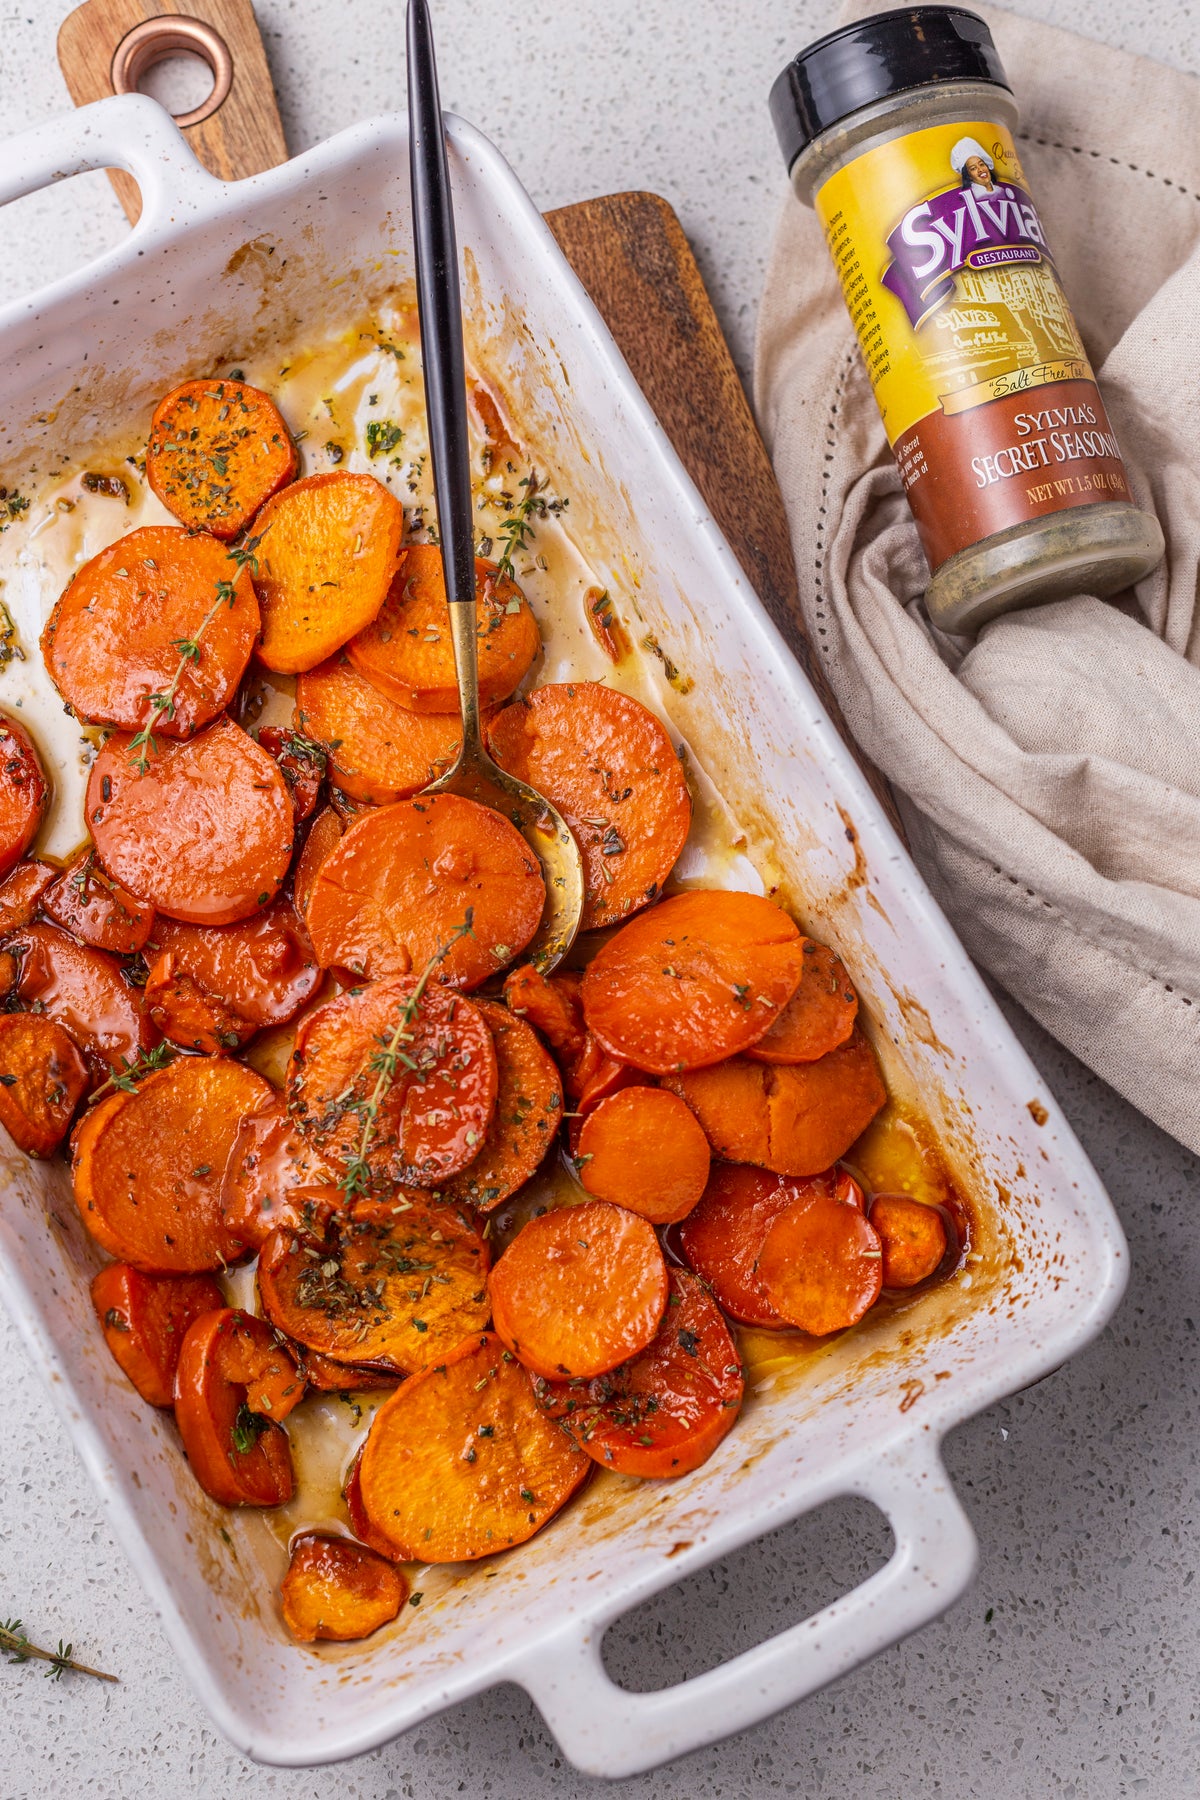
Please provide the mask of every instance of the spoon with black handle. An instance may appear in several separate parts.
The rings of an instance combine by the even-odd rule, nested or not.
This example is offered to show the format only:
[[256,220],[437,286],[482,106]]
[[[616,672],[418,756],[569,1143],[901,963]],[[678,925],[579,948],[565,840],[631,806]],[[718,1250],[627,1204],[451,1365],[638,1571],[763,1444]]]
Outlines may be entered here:
[[581,851],[563,817],[542,794],[497,766],[482,740],[478,683],[475,555],[461,305],[455,226],[428,0],[408,0],[407,29],[410,162],[419,317],[428,428],[442,554],[461,707],[462,747],[450,771],[422,791],[429,794],[456,793],[502,813],[522,833],[541,863],[547,898],[538,932],[525,955],[547,974],[569,949],[578,929],[585,897]]

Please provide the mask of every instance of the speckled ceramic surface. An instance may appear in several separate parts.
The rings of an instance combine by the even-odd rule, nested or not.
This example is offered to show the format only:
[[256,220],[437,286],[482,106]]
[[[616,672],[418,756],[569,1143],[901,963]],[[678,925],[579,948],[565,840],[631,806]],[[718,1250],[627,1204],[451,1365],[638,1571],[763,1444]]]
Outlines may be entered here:
[[[1197,1744],[1190,1716],[1196,1668],[1187,1537],[1196,1388],[1193,1326],[1195,1165],[1027,1026],[1022,1029],[1116,1193],[1135,1243],[1134,1291],[1101,1344],[1049,1381],[957,1431],[947,1454],[985,1544],[981,1587],[948,1618],[819,1698],[733,1741],[628,1787],[631,1794],[1002,1795],[1192,1794]],[[52,1639],[61,1628],[126,1678],[120,1690],[48,1685],[29,1670],[4,1671],[8,1731],[0,1748],[0,1791],[122,1794],[503,1795],[590,1792],[594,1785],[564,1768],[527,1701],[511,1689],[480,1697],[350,1768],[291,1775],[252,1768],[217,1741],[179,1683],[152,1617],[95,1514],[93,1499],[9,1336],[4,1515],[0,1522],[3,1600]],[[446,79],[447,95],[500,137],[545,205],[615,185],[657,185],[676,200],[705,253],[714,291],[741,359],[779,177],[757,94],[788,50],[829,23],[823,8],[765,6],[731,33],[726,8],[692,6],[682,34],[676,6],[527,6],[495,20],[505,48],[477,29],[475,9],[446,2],[461,77]],[[613,1666],[635,1686],[657,1687],[755,1642],[859,1580],[887,1554],[874,1514],[839,1509],[700,1575],[610,1635]],[[306,4],[262,8],[296,147],[395,99],[403,74],[376,8],[350,5],[330,42],[325,11]],[[65,192],[6,216],[3,279],[9,292],[45,278],[48,267],[124,232],[100,178],[85,178],[77,201]],[[58,13],[35,7],[36,18],[7,21],[0,66],[8,125],[28,122],[63,104],[49,54]],[[1187,18],[1169,5],[1070,16],[1048,3],[1039,13],[1183,61],[1196,60]]]

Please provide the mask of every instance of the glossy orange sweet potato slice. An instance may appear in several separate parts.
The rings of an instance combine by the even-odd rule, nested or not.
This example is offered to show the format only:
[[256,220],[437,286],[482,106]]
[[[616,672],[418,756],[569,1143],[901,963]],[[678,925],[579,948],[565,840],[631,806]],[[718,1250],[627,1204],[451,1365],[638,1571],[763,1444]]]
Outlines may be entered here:
[[228,718],[222,718],[186,742],[163,742],[152,752],[145,746],[146,770],[141,772],[139,752],[125,733],[111,736],[93,763],[87,787],[87,818],[102,865],[121,884],[168,917],[205,925],[229,924],[248,917],[272,901],[289,869],[295,820],[288,788],[274,761]]
[[293,1543],[289,1565],[280,1589],[281,1607],[287,1629],[298,1642],[360,1640],[396,1618],[408,1597],[409,1585],[403,1574],[371,1549],[344,1538],[309,1533]]
[[18,932],[5,947],[19,959],[20,972],[16,991],[21,1001],[60,1022],[85,1053],[93,1067],[107,1075],[110,1067],[131,1064],[154,1042],[155,1034],[143,1011],[138,990],[124,978],[120,965],[111,955],[77,943],[55,925],[37,921]]
[[476,999],[475,1003],[491,1032],[498,1065],[497,1100],[493,1118],[478,1154],[463,1172],[438,1186],[439,1196],[485,1213],[493,1210],[519,1190],[532,1177],[546,1157],[563,1117],[563,1082],[558,1068],[528,1024],[500,1005]]
[[558,1419],[594,1461],[621,1474],[656,1478],[684,1475],[704,1463],[735,1424],[744,1394],[744,1377],[738,1352],[722,1314],[697,1277],[674,1267],[670,1271],[670,1298],[660,1329],[648,1348],[613,1372],[588,1383],[534,1382],[535,1396],[549,1415]]
[[792,1201],[770,1225],[759,1251],[755,1270],[769,1303],[786,1323],[821,1337],[855,1324],[875,1302],[882,1288],[882,1254],[879,1237],[861,1210],[812,1189]]
[[222,712],[232,699],[248,663],[259,631],[259,607],[250,577],[215,538],[169,525],[136,529],[97,554],[77,572],[57,602],[41,635],[45,666],[63,698],[80,719],[133,732],[148,728],[167,740],[188,738]]
[[[483,1016],[469,1000],[432,981],[416,1003],[416,983],[403,979],[373,983],[317,1007],[300,1021],[288,1074],[288,1106],[306,1140],[328,1161],[340,1168],[355,1164],[364,1146],[363,1108],[379,1088],[378,1114],[367,1136],[365,1156],[373,1178],[421,1187],[436,1187],[465,1168],[480,1153],[495,1109],[498,1077],[495,1049]],[[375,1063],[394,1039],[397,1063],[390,1083],[382,1083]]]
[[356,820],[317,872],[306,920],[321,966],[340,967],[373,980],[418,971],[471,915],[471,935],[459,937],[439,967],[439,979],[466,989],[474,988],[518,955],[536,933],[546,898],[539,861],[515,827],[497,812],[455,794],[440,794],[368,811]]
[[511,1012],[526,1020],[542,1033],[556,1053],[567,1059],[575,1059],[584,1049],[587,1038],[579,992],[579,978],[561,974],[549,979],[529,963],[510,971],[504,982],[505,1001]]
[[376,1415],[359,1464],[359,1499],[367,1519],[404,1560],[438,1563],[473,1560],[524,1543],[563,1506],[586,1477],[592,1463],[536,1405],[528,1376],[491,1333],[467,1341],[398,1389]]
[[704,1195],[679,1228],[678,1243],[689,1265],[710,1288],[722,1310],[737,1322],[768,1328],[781,1328],[786,1324],[768,1298],[755,1266],[766,1235],[775,1219],[798,1199],[816,1196],[863,1211],[863,1196],[858,1184],[841,1170],[831,1170],[809,1178],[788,1178],[738,1164],[716,1164]]
[[75,1110],[89,1086],[89,1071],[80,1051],[63,1026],[44,1016],[20,1013],[0,1013],[0,1120],[18,1148],[33,1158],[49,1157],[66,1135]]
[[341,818],[332,806],[326,806],[314,817],[295,864],[293,880],[293,896],[296,909],[302,920],[306,918],[316,876],[327,857],[340,842],[344,830]]
[[[440,549],[430,545],[408,545],[384,603],[373,622],[347,644],[347,655],[360,674],[398,704],[416,712],[458,715],[459,701],[449,614]],[[529,606],[517,584],[508,579],[496,581],[496,565],[476,559],[477,648],[481,705],[488,707],[506,699],[523,679],[540,647],[540,636]]]
[[264,666],[276,672],[299,673],[316,667],[373,620],[382,606],[395,570],[403,529],[403,508],[387,489],[369,474],[329,472],[305,477],[271,499],[255,521],[255,534],[260,540],[254,581],[262,614],[262,634],[257,653]]
[[259,1256],[258,1286],[264,1312],[278,1329],[296,1342],[344,1364],[362,1362],[409,1373],[423,1367],[487,1324],[489,1313],[486,1286],[489,1259],[486,1243],[461,1210],[434,1200],[416,1197],[384,1223],[335,1217],[319,1246],[293,1233],[279,1230],[268,1238]]
[[601,1102],[629,1086],[644,1085],[644,1073],[620,1059],[607,1054],[589,1031],[582,1055],[566,1064],[566,1086],[575,1114],[584,1119]]
[[40,827],[50,796],[50,788],[34,745],[26,729],[8,714],[0,714],[0,878],[6,876],[23,857]]
[[685,1101],[664,1089],[630,1085],[599,1102],[584,1120],[575,1153],[582,1185],[589,1193],[634,1212],[658,1225],[683,1219],[704,1194],[710,1167],[709,1142]]
[[670,898],[623,926],[586,968],[581,993],[587,1024],[610,1055],[657,1074],[712,1065],[738,1053],[763,1036],[796,990],[803,973],[803,938],[790,918],[769,900],[747,893],[695,889]]
[[60,877],[60,871],[51,865],[35,860],[27,860],[19,863],[0,883],[0,937],[5,937],[12,931],[21,929],[33,920],[44,894]]
[[171,952],[165,952],[151,962],[142,992],[142,1003],[146,1015],[157,1032],[180,1048],[206,1055],[215,1055],[237,1049],[253,1036],[256,1028],[203,988],[188,974],[177,967],[177,960]]
[[384,1558],[393,1562],[402,1560],[402,1553],[395,1544],[372,1524],[362,1501],[360,1474],[363,1447],[356,1453],[344,1486],[344,1494],[350,1526],[356,1537]]
[[166,918],[158,920],[149,940],[150,951],[171,953],[176,969],[186,973],[206,992],[221,999],[232,1011],[260,1030],[290,1021],[314,994],[322,978],[306,931],[290,900],[282,895],[263,910],[239,923],[220,926],[200,926]]
[[511,1351],[535,1374],[554,1380],[564,1377],[586,1379],[606,1373],[647,1347],[659,1327],[668,1299],[667,1269],[653,1227],[643,1218],[601,1200],[542,1213],[526,1224],[493,1269],[490,1281],[494,1328]]
[[334,1185],[334,1173],[304,1140],[279,1097],[274,1097],[258,1112],[246,1114],[239,1121],[222,1177],[221,1206],[226,1226],[237,1239],[258,1250],[273,1231],[280,1227],[318,1241],[324,1237],[331,1209],[344,1206],[344,1198]]
[[701,1123],[715,1155],[730,1161],[753,1163],[786,1175],[816,1174],[842,1157],[880,1109],[887,1097],[876,1059],[867,1039],[857,1029],[848,1041],[816,1062],[791,1065],[769,1065],[738,1057],[718,1066],[665,1076],[662,1084],[685,1099]]
[[816,1061],[846,1041],[853,1031],[858,1009],[858,996],[838,956],[826,946],[807,938],[804,942],[804,966],[800,985],[767,1033],[744,1053],[751,1059],[769,1063],[788,1064]]
[[102,950],[128,956],[142,950],[154,922],[154,910],[121,887],[98,864],[91,850],[74,859],[59,879],[43,893],[41,904],[46,915],[80,940]]
[[[204,1491],[224,1505],[282,1505],[293,1497],[294,1477],[288,1433],[262,1408],[265,1400],[287,1407],[283,1392],[264,1391],[260,1376],[282,1353],[269,1327],[261,1320],[237,1309],[225,1308],[196,1318],[184,1337],[175,1377],[175,1415],[192,1471]],[[293,1384],[303,1390],[298,1374]]]
[[169,511],[187,527],[198,527],[222,540],[231,541],[249,525],[265,502],[297,474],[298,454],[282,417],[270,396],[249,384],[225,378],[187,381],[164,396],[154,411],[147,448],[146,473],[150,486]]
[[291,794],[295,819],[298,824],[310,818],[315,811],[322,792],[328,761],[324,748],[297,731],[277,726],[262,726],[257,734],[258,742],[277,763]]
[[390,1366],[365,1363],[347,1364],[293,1344],[292,1349],[297,1354],[309,1391],[344,1394],[362,1390],[393,1389],[402,1377]]
[[594,681],[542,685],[494,719],[489,731],[490,749],[499,764],[534,787],[560,809],[581,849],[586,877],[582,930],[611,925],[655,900],[684,846],[691,823],[691,799],[680,761],[662,724],[636,699]]
[[120,1090],[100,1101],[82,1120],[73,1137],[73,1174],[76,1203],[88,1232],[113,1256],[151,1273],[211,1272],[243,1255],[244,1244],[226,1227],[221,1208],[222,1176],[241,1117],[270,1103],[275,1090],[252,1069],[224,1058],[183,1058],[145,1079],[132,1094]]
[[225,1300],[218,1283],[209,1275],[152,1276],[117,1261],[102,1268],[91,1282],[91,1298],[108,1347],[118,1365],[143,1399],[158,1408],[173,1405],[175,1375],[184,1335],[200,1315],[224,1308]]
[[910,1288],[927,1279],[938,1269],[946,1255],[949,1240],[945,1221],[937,1209],[900,1194],[878,1194],[872,1201],[869,1212],[870,1222],[878,1236],[882,1252],[882,1281],[886,1288]]
[[331,782],[344,793],[361,802],[385,805],[411,796],[447,771],[457,754],[462,739],[458,713],[421,714],[402,706],[356,671],[343,652],[297,678],[296,719],[298,729],[328,748]]

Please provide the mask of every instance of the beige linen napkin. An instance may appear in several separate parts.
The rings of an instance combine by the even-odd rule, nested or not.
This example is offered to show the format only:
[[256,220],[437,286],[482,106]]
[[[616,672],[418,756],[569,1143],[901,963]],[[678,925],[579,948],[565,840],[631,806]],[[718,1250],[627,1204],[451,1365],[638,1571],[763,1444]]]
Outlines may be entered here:
[[[919,600],[929,577],[815,216],[792,196],[783,208],[760,315],[755,401],[788,509],[807,625],[853,734],[895,786],[916,860],[972,955],[1075,1054],[1179,1140],[1200,1151],[1200,352],[1200,86],[1193,77],[994,10],[986,13],[1021,108],[1020,151],[1140,501],[1156,511],[1168,540],[1167,563],[1118,606],[1085,596],[1009,616],[986,627],[974,645],[932,631]],[[879,9],[855,3],[847,18]]]

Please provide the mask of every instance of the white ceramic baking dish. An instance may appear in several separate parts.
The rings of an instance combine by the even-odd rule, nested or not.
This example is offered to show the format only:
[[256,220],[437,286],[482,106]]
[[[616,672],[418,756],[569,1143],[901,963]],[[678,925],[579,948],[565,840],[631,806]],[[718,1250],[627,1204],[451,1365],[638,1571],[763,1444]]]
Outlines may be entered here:
[[[890,1310],[758,1385],[737,1428],[703,1470],[672,1484],[604,1478],[528,1546],[492,1564],[453,1570],[422,1608],[367,1644],[314,1650],[290,1643],[274,1610],[281,1554],[254,1517],[223,1513],[197,1491],[168,1420],[141,1405],[115,1369],[95,1327],[85,1285],[97,1260],[75,1217],[64,1170],[1,1154],[0,1289],[59,1405],[109,1516],[203,1702],[235,1745],[263,1761],[302,1766],[362,1752],[455,1701],[505,1678],[527,1688],[573,1763],[610,1777],[637,1771],[739,1729],[804,1696],[944,1610],[972,1579],[974,1535],[938,1458],[947,1427],[1051,1370],[1100,1330],[1123,1290],[1126,1249],[1110,1204],[1072,1134],[935,906],[793,658],[771,625],[536,210],[496,151],[465,123],[449,123],[472,341],[535,439],[592,557],[694,683],[686,695],[661,681],[660,710],[694,746],[809,921],[843,950],[863,992],[893,1084],[920,1097],[979,1219],[973,1259],[962,1276],[900,1310]],[[122,166],[140,182],[144,211],[127,244],[0,315],[0,480],[17,481],[149,414],[152,399],[175,380],[273,340],[296,344],[349,320],[410,270],[405,126],[394,117],[363,125],[268,175],[225,186],[197,165],[169,117],[145,97],[108,100],[9,141],[0,154],[0,203],[85,169]],[[874,1501],[890,1519],[895,1553],[878,1574],[825,1610],[710,1672],[659,1693],[626,1694],[605,1675],[599,1648],[608,1623],[668,1583],[828,1500],[849,1493]]]

